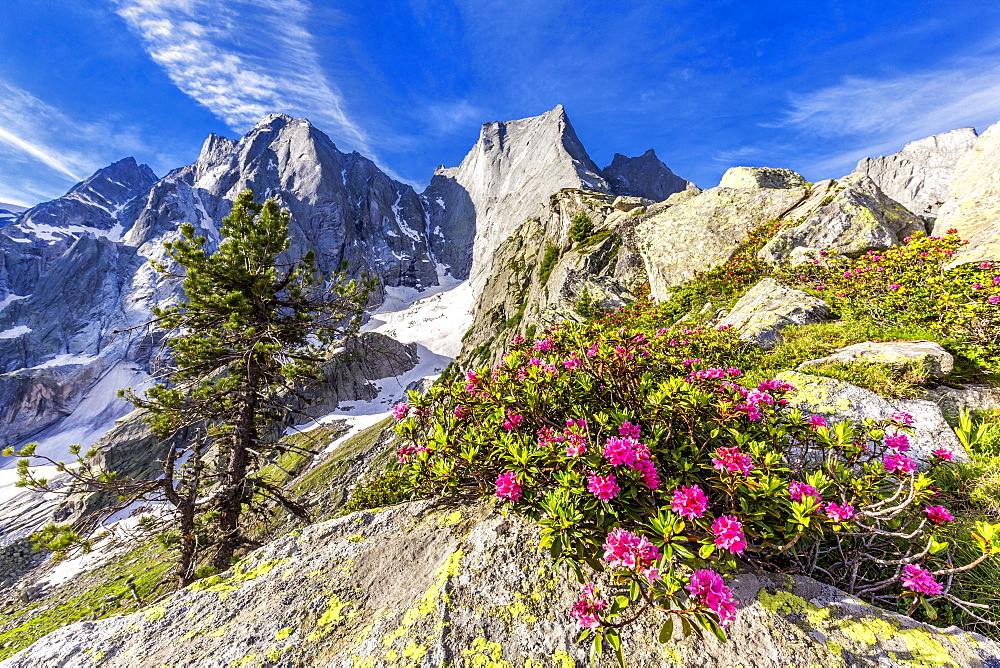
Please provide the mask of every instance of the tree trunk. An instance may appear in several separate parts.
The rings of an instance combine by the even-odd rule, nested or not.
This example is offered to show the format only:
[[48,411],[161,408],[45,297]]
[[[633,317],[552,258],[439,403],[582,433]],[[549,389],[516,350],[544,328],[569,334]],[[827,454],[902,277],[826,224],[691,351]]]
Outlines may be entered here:
[[252,354],[248,362],[243,394],[238,407],[229,456],[220,494],[216,552],[212,564],[218,573],[230,568],[234,553],[240,543],[240,529],[239,522],[244,503],[248,501],[253,489],[246,477],[250,459],[250,450],[257,442],[256,418],[259,402],[259,388],[261,380],[261,366],[256,354]]

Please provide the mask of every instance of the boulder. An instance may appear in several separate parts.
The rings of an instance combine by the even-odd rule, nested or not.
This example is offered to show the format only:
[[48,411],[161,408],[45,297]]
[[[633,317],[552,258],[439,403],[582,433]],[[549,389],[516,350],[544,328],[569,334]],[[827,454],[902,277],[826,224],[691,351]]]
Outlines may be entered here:
[[968,455],[950,426],[946,422],[938,405],[931,401],[923,400],[888,400],[869,390],[835,379],[809,375],[793,371],[783,371],[776,377],[793,385],[795,390],[785,396],[791,406],[811,414],[820,415],[835,422],[845,419],[860,421],[864,419],[884,419],[899,411],[909,413],[914,419],[914,434],[910,436],[910,449],[908,454],[920,461],[930,461],[933,449],[942,448],[954,451],[956,461],[969,461]]
[[749,232],[760,225],[782,217],[807,199],[809,192],[805,187],[782,189],[717,187],[686,198],[653,214],[645,216],[636,229],[636,236],[650,282],[652,296],[657,299],[666,299],[670,288],[694,277],[696,272],[706,270],[726,262],[746,239]]
[[980,136],[973,147],[960,158],[955,168],[949,187],[949,196],[940,210],[934,228],[934,234],[940,236],[952,228],[971,243],[955,255],[954,265],[977,261],[1000,261],[1000,123],[996,123]]
[[815,184],[809,199],[788,214],[787,218],[801,222],[781,228],[759,253],[759,257],[772,264],[802,262],[801,251],[806,250],[825,250],[854,257],[870,250],[882,250],[899,243],[906,236],[927,230],[924,220],[887,196],[874,181],[864,174],[853,174],[838,181],[826,181]]
[[737,301],[731,310],[720,322],[720,326],[728,325],[738,329],[741,339],[751,341],[766,350],[774,347],[781,341],[780,330],[791,325],[800,325],[818,322],[831,317],[831,312],[826,302],[801,291],[784,286],[773,279],[767,278],[762,280]]
[[838,349],[829,356],[804,362],[797,369],[802,370],[808,367],[831,363],[839,363],[848,364],[856,362],[891,365],[899,368],[911,362],[915,362],[923,366],[931,377],[940,378],[951,372],[954,366],[954,357],[938,344],[930,341],[914,341],[866,342],[855,344]]
[[[437,501],[418,501],[372,512],[364,511],[311,526],[259,549],[223,575],[207,578],[134,614],[78,623],[54,631],[1,664],[6,668],[161,665],[466,666],[587,666],[588,645],[576,642],[580,630],[568,615],[580,587],[568,573],[552,572],[548,556],[537,551],[538,528],[492,508],[492,504],[452,505]],[[728,581],[740,605],[725,644],[711,636],[678,638],[661,645],[655,640],[661,619],[654,613],[622,635],[625,653],[632,668],[668,666],[901,666],[928,665],[987,666],[1000,655],[998,643],[954,627],[940,629],[870,606],[841,591],[806,577],[752,573],[739,574]],[[615,665],[609,656],[600,665]]]
[[747,189],[752,188],[785,189],[805,187],[809,184],[801,175],[789,169],[744,167],[733,167],[726,171],[719,184],[719,188],[730,188]]
[[628,212],[641,207],[645,207],[653,203],[653,200],[640,197],[628,196],[619,196],[613,201],[612,205],[617,211]]
[[944,386],[939,386],[928,391],[925,398],[938,404],[945,415],[950,417],[957,416],[962,409],[974,411],[1000,411],[1000,387],[983,384],[968,384],[959,388]]

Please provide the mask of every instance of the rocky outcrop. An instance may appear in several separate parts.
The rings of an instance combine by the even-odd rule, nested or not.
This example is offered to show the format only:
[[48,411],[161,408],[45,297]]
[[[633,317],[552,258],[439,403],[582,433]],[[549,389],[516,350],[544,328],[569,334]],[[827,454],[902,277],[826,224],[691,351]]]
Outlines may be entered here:
[[751,341],[765,350],[770,350],[781,342],[780,331],[787,326],[809,324],[830,318],[832,314],[826,302],[799,290],[792,289],[782,285],[773,279],[768,278],[762,280],[741,297],[725,317],[720,320],[719,326],[732,326],[738,331],[741,339]]
[[[649,278],[653,297],[660,299],[667,297],[669,289],[693,277],[697,271],[706,270],[725,262],[745,240],[748,232],[760,225],[786,216],[810,196],[802,178],[795,179],[783,173],[789,170],[755,170],[749,175],[779,172],[783,183],[803,182],[803,186],[782,188],[753,186],[758,181],[744,176],[723,177],[723,182],[738,182],[740,187],[722,186],[687,196],[676,203],[661,209],[654,207],[639,225],[636,234]],[[779,183],[776,177],[767,182],[772,185]],[[751,168],[735,168],[741,174]]]
[[933,222],[941,205],[947,199],[949,184],[958,161],[975,144],[977,137],[974,128],[966,127],[935,135],[908,143],[903,149],[893,155],[861,159],[853,173],[865,175],[878,185],[885,194],[914,213]]
[[458,167],[450,168],[439,167],[422,196],[427,213],[432,246],[436,255],[457,279],[471,277],[480,285],[490,270],[493,253],[526,219],[542,215],[550,196],[564,188],[573,188],[610,192],[609,185],[580,142],[563,107],[559,106],[542,115],[513,121],[487,123],[482,126],[480,138]]
[[[251,554],[229,572],[203,580],[134,614],[67,625],[0,664],[9,668],[155,665],[274,665],[373,666],[417,665],[440,666],[586,665],[588,646],[575,641],[580,632],[568,615],[579,586],[569,575],[550,571],[547,557],[537,551],[538,528],[484,505],[457,505],[422,500],[374,512],[361,512],[304,528],[299,535],[288,535]],[[728,582],[740,604],[726,644],[707,634],[657,644],[658,619],[654,614],[622,635],[630,667],[668,666],[904,666],[927,665],[986,666],[1000,655],[1000,646],[986,638],[954,628],[940,629],[869,606],[854,597],[806,578],[742,572]]]
[[786,215],[790,223],[782,227],[759,253],[759,257],[773,264],[788,262],[794,264],[803,262],[810,251],[822,250],[855,257],[869,250],[883,250],[898,243],[911,234],[925,231],[925,221],[887,196],[874,181],[862,174],[853,174],[838,181],[825,181],[815,184],[810,197]]
[[818,359],[806,361],[799,365],[798,370],[807,370],[808,367],[834,363],[845,364],[857,363],[880,364],[895,367],[903,367],[909,364],[919,365],[932,378],[942,378],[954,369],[954,357],[939,344],[929,341],[891,341],[889,342],[865,342],[848,346],[835,350],[831,355]]
[[954,451],[956,461],[968,461],[968,455],[952,429],[943,418],[941,410],[935,402],[924,400],[888,400],[875,393],[839,380],[790,371],[780,372],[777,377],[793,385],[795,390],[785,396],[792,407],[836,421],[848,418],[857,421],[865,419],[887,419],[893,412],[902,411],[913,416],[915,433],[910,438],[910,456],[925,462],[932,459],[931,452],[939,447]]
[[[595,310],[614,310],[631,298],[630,289],[644,277],[642,260],[637,251],[634,233],[637,217],[612,207],[619,198],[601,193],[567,189],[551,197],[545,216],[527,221],[498,248],[491,273],[486,280],[476,305],[472,326],[463,341],[462,362],[475,363],[498,358],[504,352],[502,342],[517,334],[526,334],[567,320],[582,321],[585,317],[577,310],[585,296]],[[570,236],[573,218],[585,212],[594,224],[594,235],[581,241],[574,241]],[[501,344],[489,348],[495,340]]]
[[649,149],[639,157],[629,157],[616,153],[612,161],[602,172],[614,193],[641,197],[657,202],[663,201],[675,193],[697,188],[694,184],[674,174],[656,155],[653,149]]
[[970,244],[956,254],[954,264],[978,261],[1000,261],[1000,123],[996,123],[980,136],[973,147],[959,159],[949,185],[948,198],[940,209],[934,228],[934,233],[939,236],[949,229],[957,229],[962,238],[969,240]]
[[785,189],[806,187],[808,183],[802,176],[792,170],[775,168],[737,167],[733,167],[726,171],[719,184],[718,188],[753,189],[763,188],[768,189]]

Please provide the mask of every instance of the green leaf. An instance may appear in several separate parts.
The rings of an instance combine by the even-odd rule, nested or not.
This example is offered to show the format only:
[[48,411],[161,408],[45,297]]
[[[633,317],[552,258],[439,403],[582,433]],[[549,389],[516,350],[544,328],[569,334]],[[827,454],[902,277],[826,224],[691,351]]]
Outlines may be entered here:
[[658,637],[658,641],[665,644],[671,640],[673,633],[673,623],[674,625],[673,617],[668,617],[661,627]]

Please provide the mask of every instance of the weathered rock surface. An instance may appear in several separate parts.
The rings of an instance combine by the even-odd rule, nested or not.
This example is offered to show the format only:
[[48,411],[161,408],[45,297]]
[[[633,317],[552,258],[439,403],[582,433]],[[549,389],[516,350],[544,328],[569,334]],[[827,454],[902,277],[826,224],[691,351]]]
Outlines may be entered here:
[[782,227],[775,236],[759,253],[759,257],[773,264],[789,261],[801,261],[803,251],[824,250],[855,257],[869,250],[882,250],[899,243],[908,235],[927,230],[925,221],[885,194],[874,181],[862,174],[855,173],[839,181],[824,181],[814,185],[810,198],[788,213],[788,220],[797,222]]
[[[551,197],[545,217],[528,220],[498,248],[491,273],[484,285],[475,309],[473,324],[463,341],[462,359],[466,362],[473,351],[477,352],[476,363],[502,355],[502,344],[486,351],[486,343],[564,322],[584,319],[576,309],[585,292],[597,309],[611,310],[620,307],[630,298],[630,288],[644,277],[643,262],[637,251],[634,231],[637,217],[613,208],[614,196],[568,188]],[[569,236],[573,217],[585,211],[595,225],[595,234],[589,239],[576,243]],[[542,268],[547,255],[550,260],[544,282]]]
[[915,432],[910,438],[910,450],[908,454],[922,461],[929,461],[933,450],[940,448],[953,450],[956,461],[968,461],[968,455],[950,426],[946,422],[938,405],[932,401],[922,400],[888,400],[875,393],[839,380],[790,371],[780,372],[777,377],[793,385],[796,389],[786,396],[791,406],[810,413],[837,420],[848,418],[859,421],[865,419],[887,419],[893,412],[902,411],[913,415]]
[[726,171],[719,184],[718,188],[734,188],[743,189],[752,188],[781,189],[800,188],[808,185],[805,179],[793,170],[774,168],[742,167],[733,167]]
[[653,149],[649,149],[639,157],[629,157],[616,153],[610,165],[604,168],[603,173],[614,193],[637,196],[657,202],[665,200],[673,194],[697,187],[694,184],[674,174],[656,155]]
[[668,295],[669,289],[693,277],[698,270],[706,270],[725,262],[746,239],[747,233],[759,225],[782,218],[808,198],[809,192],[805,187],[783,188],[717,187],[686,198],[659,211],[654,207],[635,230],[650,281],[652,297],[662,299]]
[[612,205],[615,210],[621,212],[630,212],[641,207],[646,207],[654,203],[654,200],[633,196],[619,196],[614,199]]
[[969,384],[959,388],[941,386],[929,390],[924,398],[934,402],[939,405],[946,416],[953,417],[958,415],[961,409],[976,411],[1000,411],[1000,388],[989,385]]
[[768,278],[762,280],[741,297],[726,316],[720,320],[719,326],[730,325],[739,331],[741,339],[751,341],[766,350],[774,348],[781,341],[780,330],[791,325],[802,325],[821,321],[832,316],[829,306],[823,301],[804,292],[783,286],[773,279]]
[[953,228],[965,239],[970,241],[969,245],[956,254],[953,265],[977,261],[1000,261],[1000,123],[996,123],[980,136],[973,147],[959,159],[949,185],[949,196],[940,210],[934,228],[934,233],[939,236]]
[[906,144],[903,149],[892,155],[861,159],[853,173],[866,175],[876,183],[886,195],[916,214],[932,221],[941,205],[948,197],[948,188],[957,162],[975,144],[977,137],[974,128],[966,127],[935,135]]
[[[5,668],[161,665],[191,666],[268,665],[379,666],[442,666],[587,665],[587,647],[574,642],[580,633],[568,615],[577,590],[574,579],[550,572],[546,558],[536,550],[538,529],[483,505],[456,506],[427,501],[400,505],[376,513],[362,512],[308,527],[297,536],[286,536],[259,550],[222,576],[206,579],[133,615],[74,624],[51,633],[0,665]],[[846,666],[989,665],[1000,656],[998,643],[956,628],[938,629],[876,608],[808,578],[746,573],[729,580],[740,605],[727,642],[691,637],[661,645],[654,640],[658,625],[653,616],[625,635],[624,643],[630,666]]]
[[805,370],[811,366],[833,363],[848,364],[858,362],[887,365],[901,367],[909,363],[916,363],[923,367],[931,377],[940,378],[951,372],[954,367],[954,357],[939,344],[929,341],[893,341],[889,342],[865,342],[848,346],[838,349],[828,356],[799,364],[798,370]]

